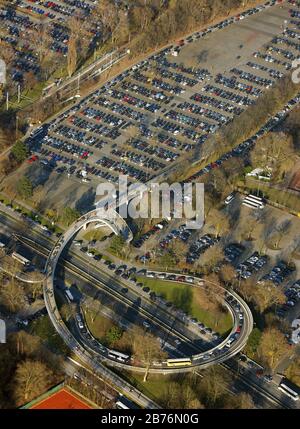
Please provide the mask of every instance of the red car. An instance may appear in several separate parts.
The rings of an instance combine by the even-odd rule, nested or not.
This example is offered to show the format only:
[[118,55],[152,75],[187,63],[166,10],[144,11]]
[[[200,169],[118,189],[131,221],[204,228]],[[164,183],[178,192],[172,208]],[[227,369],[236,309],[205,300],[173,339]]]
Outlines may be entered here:
[[34,155],[32,156],[28,159],[29,164],[30,163],[31,163],[37,160],[38,160],[38,156],[36,155]]

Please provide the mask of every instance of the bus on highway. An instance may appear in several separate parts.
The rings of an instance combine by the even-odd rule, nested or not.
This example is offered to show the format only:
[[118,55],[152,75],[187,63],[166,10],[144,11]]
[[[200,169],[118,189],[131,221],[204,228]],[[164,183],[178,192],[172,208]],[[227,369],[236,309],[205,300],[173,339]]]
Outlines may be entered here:
[[167,362],[167,366],[169,367],[173,367],[188,366],[192,364],[191,359],[189,358],[183,358],[179,359],[168,359]]
[[21,263],[21,264],[25,266],[29,266],[30,265],[30,261],[21,255],[15,252],[13,252],[11,256],[12,256],[12,258],[16,260]]
[[74,298],[72,294],[68,288],[67,290],[66,288],[65,293],[69,301],[72,302],[74,301]]
[[108,350],[108,357],[119,361],[123,363],[127,363],[130,358],[130,356],[113,350]]
[[283,379],[280,383],[278,387],[279,390],[292,399],[292,400],[297,401],[299,400],[299,393],[300,392],[296,391],[296,387],[288,380],[287,379]]
[[122,402],[122,401],[118,400],[115,405],[116,405],[116,408],[119,409],[131,409],[126,405]]
[[120,395],[117,399],[117,401],[115,405],[117,409],[138,409],[139,407],[139,406],[130,400],[126,397],[124,397],[121,393]]

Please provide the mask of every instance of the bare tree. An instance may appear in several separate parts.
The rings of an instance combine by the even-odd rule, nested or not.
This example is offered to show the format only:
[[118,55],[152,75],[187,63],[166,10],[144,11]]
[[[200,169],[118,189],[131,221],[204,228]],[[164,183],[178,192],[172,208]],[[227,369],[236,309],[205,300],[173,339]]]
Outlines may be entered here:
[[41,362],[28,359],[18,364],[15,375],[12,385],[13,394],[16,400],[17,405],[21,405],[29,401],[43,393],[50,387],[53,381],[53,373],[46,365]]
[[47,23],[44,23],[39,26],[37,30],[33,31],[30,35],[29,38],[31,42],[35,48],[35,50],[37,53],[40,65],[43,67],[45,61],[50,51],[50,44],[51,38],[49,32],[49,27]]
[[268,367],[272,370],[276,368],[280,361],[286,354],[289,350],[289,346],[285,337],[283,333],[277,329],[273,327],[268,329],[263,332],[258,350],[258,354]]
[[218,237],[220,236],[221,232],[224,234],[229,230],[230,226],[228,218],[225,213],[222,212],[218,210],[213,210],[213,211],[210,215],[210,223],[214,226],[215,232],[215,236]]
[[217,402],[226,392],[228,387],[229,381],[228,377],[224,373],[221,369],[216,366],[212,366],[206,373],[201,383],[201,389],[204,389],[205,394],[207,402],[210,406],[214,406]]
[[[61,308],[60,312],[63,318],[68,322],[72,317],[74,318],[77,312],[75,304],[64,304]],[[94,323],[94,320],[92,320],[92,323]],[[96,311],[95,314],[97,315]]]
[[110,34],[112,37],[113,33],[113,32],[116,27],[118,23],[118,11],[117,7],[115,3],[109,0],[98,0],[94,12],[94,16],[100,20],[103,26],[103,29],[106,36]]
[[0,291],[0,297],[3,303],[8,309],[9,311],[14,312],[18,311],[24,307],[25,299],[25,294],[23,288],[14,280],[10,280],[9,283],[4,286],[1,286]]
[[222,266],[220,270],[219,275],[220,280],[224,283],[227,288],[228,286],[236,281],[236,272],[233,266],[229,264],[226,264]]
[[156,360],[162,359],[166,358],[167,354],[163,352],[157,338],[149,333],[145,333],[143,329],[136,326],[132,331],[132,348],[134,357],[138,360],[144,362],[147,366],[146,372],[144,377],[144,381],[148,380],[147,379],[148,371],[152,363]]
[[284,293],[282,289],[275,287],[273,283],[267,281],[262,284],[257,284],[253,285],[252,294],[252,299],[258,309],[259,309],[260,313],[264,313],[266,310],[274,305],[278,305],[286,303],[286,298]]
[[76,45],[77,41],[77,37],[73,35],[72,35],[69,40],[68,50],[67,59],[67,69],[69,77],[71,77],[75,71],[77,66],[77,49]]

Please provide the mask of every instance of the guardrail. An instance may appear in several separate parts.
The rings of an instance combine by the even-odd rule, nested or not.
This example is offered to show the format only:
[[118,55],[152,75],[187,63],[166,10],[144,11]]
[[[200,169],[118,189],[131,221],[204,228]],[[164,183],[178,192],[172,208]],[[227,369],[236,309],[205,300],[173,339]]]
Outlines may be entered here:
[[[60,334],[65,340],[70,347],[80,354],[80,358],[87,356],[88,361],[95,359],[95,355],[100,361],[119,368],[134,370],[138,372],[145,372],[146,370],[150,373],[174,373],[190,371],[196,367],[204,368],[214,364],[223,362],[238,353],[244,347],[253,327],[253,321],[251,312],[248,306],[238,295],[233,292],[226,292],[237,300],[242,310],[244,315],[242,332],[239,337],[235,342],[233,347],[226,350],[225,349],[227,343],[232,336],[236,332],[237,324],[237,320],[235,312],[230,303],[225,301],[225,304],[231,313],[234,323],[233,328],[229,335],[223,342],[212,349],[192,356],[191,358],[191,365],[176,368],[165,366],[162,362],[158,365],[151,365],[150,369],[143,367],[138,367],[123,363],[117,362],[98,352],[93,351],[93,357],[89,356],[86,350],[81,346],[73,335],[68,330],[61,318],[56,306],[54,294],[54,274],[60,256],[65,246],[76,233],[85,225],[92,222],[104,222],[97,217],[97,210],[93,210],[74,223],[71,227],[56,243],[48,258],[46,266],[46,278],[44,290],[46,306],[52,322]],[[222,355],[209,358],[205,363],[196,363],[204,356],[217,350],[217,349],[226,351]],[[120,232],[118,228],[112,227],[113,231],[116,233]],[[194,277],[199,282],[204,280]],[[224,293],[226,289],[221,288]],[[110,221],[105,220],[105,224]],[[185,282],[190,285],[192,284]]]

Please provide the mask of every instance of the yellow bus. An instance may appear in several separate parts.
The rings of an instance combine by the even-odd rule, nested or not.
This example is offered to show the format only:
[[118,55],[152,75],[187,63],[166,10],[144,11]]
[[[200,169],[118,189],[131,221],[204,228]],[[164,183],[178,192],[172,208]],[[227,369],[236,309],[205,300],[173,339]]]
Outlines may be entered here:
[[168,359],[167,362],[167,366],[170,367],[190,366],[192,363],[190,358],[184,358],[180,359]]

